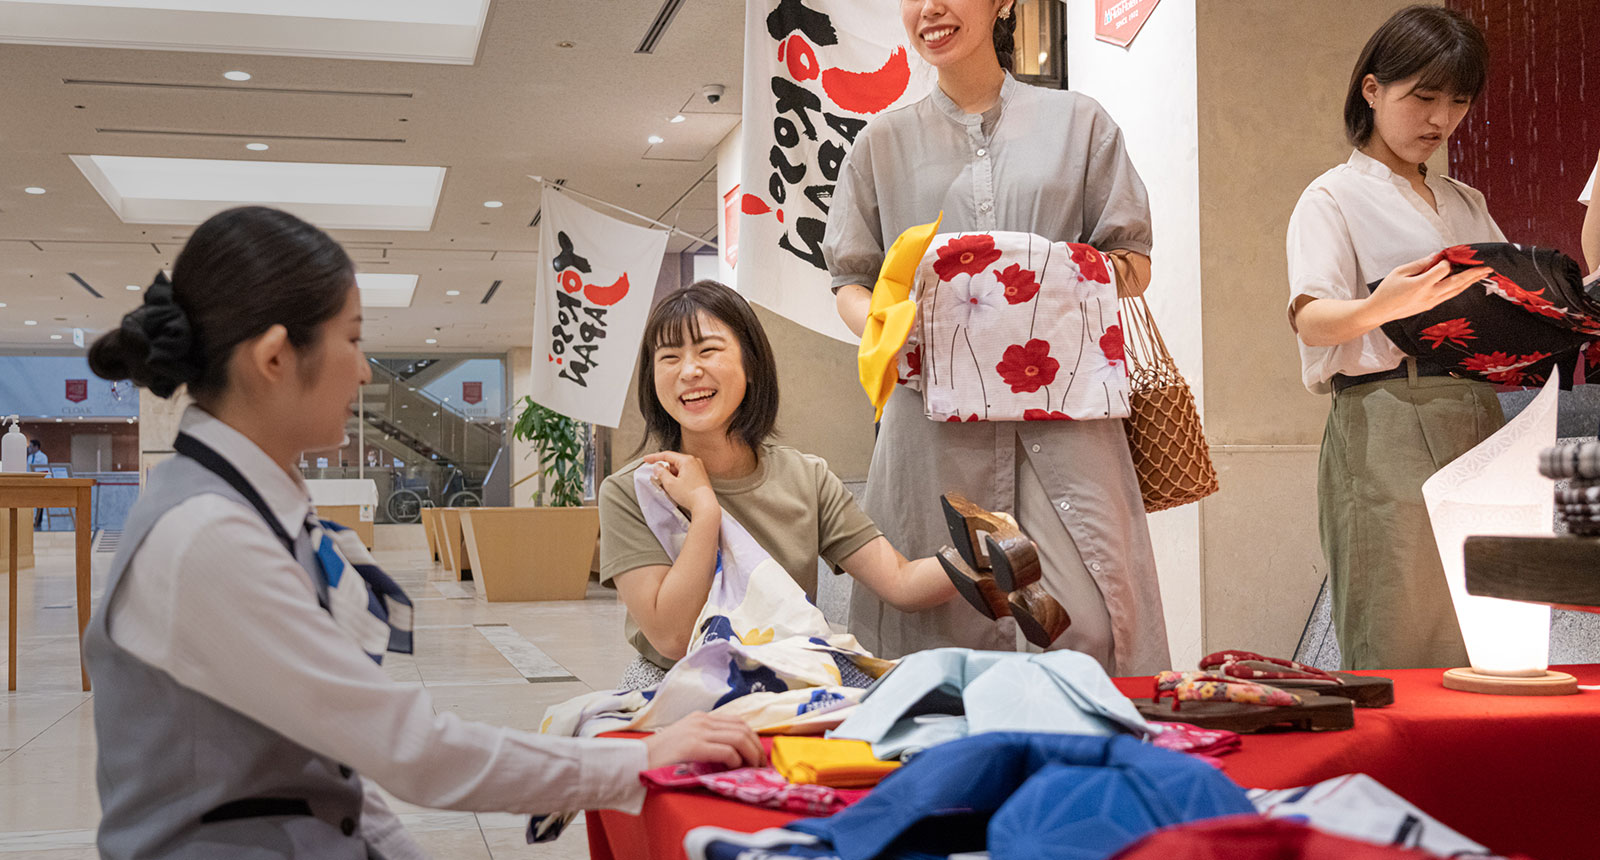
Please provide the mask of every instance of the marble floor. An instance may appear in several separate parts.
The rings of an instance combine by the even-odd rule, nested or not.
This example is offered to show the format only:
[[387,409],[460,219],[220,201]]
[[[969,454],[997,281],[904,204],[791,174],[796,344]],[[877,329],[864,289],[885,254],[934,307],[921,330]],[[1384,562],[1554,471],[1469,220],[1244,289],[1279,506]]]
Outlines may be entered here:
[[[380,527],[376,560],[407,589],[416,606],[416,654],[387,656],[383,666],[398,683],[423,685],[431,692],[436,710],[452,710],[463,717],[536,731],[546,706],[614,683],[634,654],[621,637],[623,610],[613,591],[592,585],[585,601],[538,603],[488,603],[476,594],[471,581],[458,583],[433,567],[418,527]],[[80,692],[73,593],[72,533],[39,533],[37,566],[22,571],[18,579],[19,633],[17,691],[0,694],[0,860],[74,860],[95,858],[94,832],[99,816],[94,770],[93,694]],[[582,818],[553,845],[525,845],[523,816],[429,810],[391,799],[390,803],[420,843],[440,858],[587,858]],[[97,603],[112,554],[94,553],[94,599]]]

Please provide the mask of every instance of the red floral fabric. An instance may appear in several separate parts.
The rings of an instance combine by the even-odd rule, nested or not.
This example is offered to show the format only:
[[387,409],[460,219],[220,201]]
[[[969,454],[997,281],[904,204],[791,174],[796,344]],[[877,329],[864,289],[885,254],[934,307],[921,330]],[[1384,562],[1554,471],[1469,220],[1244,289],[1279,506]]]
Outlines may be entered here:
[[1013,264],[1002,270],[996,270],[994,274],[1004,287],[1003,294],[1007,302],[1014,305],[1029,301],[1037,295],[1040,287],[1032,270],[1022,268],[1021,264]]
[[975,275],[982,273],[989,265],[1000,259],[1001,251],[996,248],[994,238],[987,234],[973,234],[955,237],[937,250],[938,259],[934,264],[934,270],[941,281],[950,281],[960,274]]
[[1406,354],[1427,359],[1453,375],[1505,385],[1541,385],[1558,366],[1562,371],[1562,385],[1569,385],[1592,342],[1600,341],[1600,285],[1585,285],[1580,267],[1570,258],[1554,249],[1526,247],[1508,243],[1480,243],[1445,247],[1435,258],[1449,263],[1453,273],[1485,265],[1492,271],[1482,280],[1427,312],[1383,324],[1382,331]]
[[1057,411],[1050,411],[1042,409],[1029,409],[1024,411],[1024,420],[1029,421],[1068,421],[1075,420],[1070,415]]
[[1038,391],[1041,387],[1049,385],[1054,381],[1060,366],[1058,361],[1051,357],[1049,343],[1041,339],[1033,339],[1024,344],[1006,347],[1002,360],[995,368],[1003,380],[1015,393],[1028,393]]
[[1107,266],[1105,256],[1091,246],[1084,244],[1074,244],[1070,245],[1072,262],[1078,266],[1080,275],[1083,279],[1100,283],[1110,283],[1111,279]]

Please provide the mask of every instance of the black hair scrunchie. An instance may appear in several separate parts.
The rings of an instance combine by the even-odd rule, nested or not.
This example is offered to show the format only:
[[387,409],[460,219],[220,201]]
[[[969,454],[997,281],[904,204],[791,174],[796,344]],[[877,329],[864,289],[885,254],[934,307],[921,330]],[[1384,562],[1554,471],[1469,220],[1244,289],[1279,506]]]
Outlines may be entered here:
[[174,300],[172,284],[163,272],[158,274],[145,293],[143,305],[123,317],[120,330],[128,344],[144,344],[146,352],[144,363],[151,373],[147,386],[158,397],[169,398],[178,386],[198,381],[204,370],[203,363],[198,355],[191,325],[186,313]]

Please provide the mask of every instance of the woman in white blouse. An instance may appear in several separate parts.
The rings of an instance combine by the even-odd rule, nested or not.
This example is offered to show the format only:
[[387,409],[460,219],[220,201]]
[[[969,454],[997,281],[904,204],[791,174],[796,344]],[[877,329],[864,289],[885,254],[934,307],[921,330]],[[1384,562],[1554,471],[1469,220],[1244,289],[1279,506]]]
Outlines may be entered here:
[[1488,59],[1484,35],[1461,14],[1436,6],[1414,6],[1397,13],[1370,38],[1353,71],[1344,111],[1347,135],[1356,148],[1349,160],[1318,177],[1303,193],[1290,220],[1287,242],[1291,323],[1299,337],[1304,383],[1312,392],[1334,394],[1319,463],[1319,518],[1323,549],[1328,559],[1335,625],[1345,668],[1465,666],[1467,659],[1421,493],[1421,484],[1434,472],[1484,439],[1504,422],[1491,385],[1444,376],[1443,370],[1404,356],[1378,327],[1431,308],[1477,282],[1488,270],[1480,268],[1450,275],[1449,263],[1429,264],[1436,252],[1456,244],[1505,240],[1477,190],[1428,171],[1425,163],[1455,130],[1486,83]]
[[374,564],[339,547],[319,525],[296,465],[302,452],[340,445],[354,397],[371,375],[360,344],[361,306],[349,256],[322,231],[281,211],[249,206],[220,213],[198,227],[173,266],[172,282],[159,276],[136,310],[94,344],[89,357],[94,373],[112,380],[129,379],[164,398],[185,384],[196,402],[184,415],[174,457],[153,470],[131,514],[101,602],[86,633],[85,656],[95,695],[101,856],[109,858],[400,858],[423,856],[371,786],[423,807],[530,814],[605,807],[637,812],[644,795],[638,772],[678,761],[718,760],[733,766],[760,760],[759,742],[742,722],[700,714],[643,741],[554,738],[465,720],[436,709],[423,687],[394,683],[378,663],[384,649],[409,651],[409,600]]

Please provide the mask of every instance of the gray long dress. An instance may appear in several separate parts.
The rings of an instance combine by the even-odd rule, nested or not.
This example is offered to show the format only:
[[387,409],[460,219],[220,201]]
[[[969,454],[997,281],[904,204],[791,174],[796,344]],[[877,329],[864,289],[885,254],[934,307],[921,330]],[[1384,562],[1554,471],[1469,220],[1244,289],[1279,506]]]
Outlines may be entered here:
[[[957,490],[988,509],[1011,511],[1042,550],[1045,586],[1073,615],[1074,625],[1055,645],[1088,652],[1117,674],[1144,674],[1171,666],[1153,554],[1141,497],[1121,421],[936,423],[924,417],[920,393],[897,387],[886,405],[868,477],[864,508],[895,546],[909,558],[929,556],[950,540],[938,505],[941,493]],[[1007,76],[997,105],[981,115],[967,115],[937,87],[926,99],[876,117],[861,133],[839,176],[823,249],[835,286],[874,283],[887,245],[906,229],[944,215],[941,232],[998,230],[1031,232],[1051,239],[1148,254],[1152,245],[1147,193],[1126,153],[1120,130],[1097,102],[1079,94],[1024,85]],[[849,627],[866,647],[887,658],[942,645],[1010,650],[1016,646],[1012,621],[990,622],[959,600],[925,612],[903,614],[861,587],[853,590]]]

